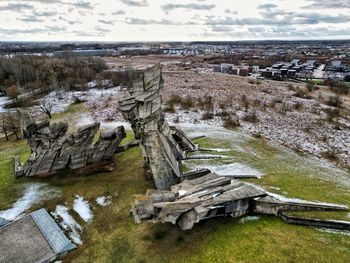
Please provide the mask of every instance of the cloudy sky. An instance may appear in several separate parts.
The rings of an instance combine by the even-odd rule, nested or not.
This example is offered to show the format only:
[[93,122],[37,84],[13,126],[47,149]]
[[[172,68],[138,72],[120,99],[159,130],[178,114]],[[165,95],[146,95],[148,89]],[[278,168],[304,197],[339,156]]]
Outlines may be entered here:
[[350,39],[350,0],[175,0],[47,0],[35,0],[17,1],[0,0],[0,40],[75,41],[83,40],[104,41],[163,41],[186,40],[243,40],[266,39]]

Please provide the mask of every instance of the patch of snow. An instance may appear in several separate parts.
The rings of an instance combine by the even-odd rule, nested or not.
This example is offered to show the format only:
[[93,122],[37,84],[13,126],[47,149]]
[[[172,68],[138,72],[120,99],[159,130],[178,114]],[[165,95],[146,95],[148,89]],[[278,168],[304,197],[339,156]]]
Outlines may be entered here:
[[59,224],[63,227],[62,228],[68,231],[69,231],[69,235],[73,242],[80,245],[83,243],[81,239],[80,235],[78,231],[81,231],[82,229],[81,227],[75,220],[68,212],[68,208],[62,205],[57,205],[54,213],[52,213],[55,218],[60,217],[63,221]]
[[207,151],[205,150],[209,151],[222,152],[227,152],[231,151],[231,149],[221,148],[203,148],[200,150]]
[[206,190],[200,191],[192,194],[188,196],[185,197],[187,198],[193,198],[191,197],[204,194],[209,191],[208,190],[207,188]]
[[[52,113],[57,113],[65,111],[70,105],[74,103],[76,96],[82,100],[87,102],[84,103],[89,107],[94,106],[96,109],[94,113],[107,115],[116,110],[108,106],[108,104],[113,102],[117,103],[118,100],[123,94],[120,87],[113,87],[108,89],[96,88],[91,88],[86,91],[76,91],[58,92],[54,91],[48,94],[44,99],[48,104],[52,105]],[[88,85],[92,87],[94,85]],[[102,121],[105,118],[101,118]],[[109,112],[102,112],[107,111]]]
[[86,113],[82,114],[80,114],[74,121],[75,125],[77,126],[81,126],[90,125],[94,123],[95,123],[95,122],[91,115]]
[[226,155],[222,155],[208,154],[202,155],[204,154],[194,154],[190,156],[189,157],[189,158],[193,157],[206,159],[215,158],[219,158],[217,159],[224,158],[233,158],[231,157]]
[[114,121],[106,122],[108,121],[104,121],[102,122],[101,123],[101,129],[104,130],[110,130],[115,129],[120,126],[124,126],[125,130],[132,130],[130,123],[122,121]]
[[210,209],[215,209],[222,208],[225,206],[221,206],[220,205],[216,206],[212,206],[208,208]]
[[[103,130],[112,130],[117,128],[120,126],[124,126],[125,130],[131,131],[132,129],[130,123],[122,121],[108,121],[98,120],[99,123],[100,121],[100,129]],[[75,125],[79,126],[83,126],[92,124],[96,122],[96,121],[93,117],[93,116],[87,113],[83,113],[85,114],[80,114],[74,121]]]
[[96,203],[99,205],[104,207],[105,206],[112,204],[112,197],[110,196],[100,196],[102,197],[97,197],[96,199]]
[[98,86],[108,86],[112,85],[112,80],[106,79],[104,80],[98,80],[100,81],[94,80],[92,81],[87,83],[87,85],[86,83],[87,87],[92,88],[94,88]]
[[278,187],[269,186],[268,188],[276,190],[280,191],[278,190],[282,190]]
[[84,198],[78,195],[77,195],[73,203],[73,210],[78,213],[81,218],[86,222],[91,222],[92,218],[93,218],[93,214],[90,208],[90,203],[89,205],[88,201],[84,200]]
[[6,105],[6,104],[10,103],[10,99],[7,97],[2,97],[4,96],[0,97],[0,112],[5,112],[8,110],[4,108]]
[[186,190],[182,190],[182,189],[178,191],[178,193],[180,197],[185,195],[187,192]]
[[305,203],[317,205],[323,205],[345,207],[345,206],[340,205],[332,203],[322,202],[312,202],[305,200],[297,198],[290,198],[277,194],[266,191],[266,193],[279,200],[283,202],[301,203]]
[[42,201],[51,199],[59,196],[60,192],[56,189],[50,187],[49,188],[47,184],[35,183],[26,184],[23,196],[14,203],[11,208],[0,212],[0,217],[10,221],[14,220],[21,216],[25,212],[30,209],[33,205],[41,202]]
[[339,234],[343,235],[350,236],[350,231],[342,230],[333,229],[323,228],[316,228],[316,230],[321,232],[333,234]]
[[254,184],[248,183],[246,183],[255,187],[260,190],[265,192],[269,195],[273,197],[282,202],[298,203],[303,204],[321,205],[330,206],[335,206],[344,208],[348,208],[346,206],[332,203],[322,202],[317,202],[309,201],[297,198],[290,198],[274,193],[267,191],[263,188]]
[[204,135],[205,136],[210,138],[227,139],[231,141],[245,141],[252,138],[249,134],[243,133],[239,131],[234,131],[228,130],[219,125],[204,124],[184,123],[180,123],[176,124],[172,123],[171,125],[179,126],[180,128],[184,130],[189,137],[195,137]]
[[206,168],[217,174],[221,176],[233,176],[238,175],[255,176],[259,178],[262,176],[262,173],[255,169],[248,166],[244,164],[238,163],[232,163],[230,164],[207,165],[202,166],[204,165],[203,164],[197,165],[190,165],[190,168],[195,169],[199,169]]
[[242,218],[239,220],[239,223],[243,223],[241,224],[252,221],[256,221],[260,219],[260,217],[258,216],[246,216]]
[[214,198],[219,195],[221,194],[219,193],[215,193],[211,196]]

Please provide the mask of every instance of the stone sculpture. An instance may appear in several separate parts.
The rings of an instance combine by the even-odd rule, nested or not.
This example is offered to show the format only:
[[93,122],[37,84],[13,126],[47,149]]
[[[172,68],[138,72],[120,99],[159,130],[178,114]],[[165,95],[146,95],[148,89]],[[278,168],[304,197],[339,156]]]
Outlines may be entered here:
[[194,224],[202,220],[218,216],[231,216],[235,218],[251,213],[267,214],[279,216],[288,223],[292,223],[342,229],[350,229],[350,222],[312,219],[289,216],[286,211],[328,210],[335,211],[344,211],[349,209],[345,206],[307,202],[295,202],[280,200],[272,195],[256,186],[235,179],[231,177],[223,177],[204,169],[183,175],[181,163],[186,157],[187,151],[194,151],[199,148],[178,128],[169,126],[165,120],[161,107],[161,99],[160,92],[163,87],[163,82],[160,64],[143,70],[133,72],[133,81],[129,91],[131,96],[121,101],[118,106],[125,118],[130,122],[136,136],[139,140],[146,166],[153,177],[157,190],[148,190],[146,195],[135,195],[131,209],[135,222],[139,223],[143,220],[152,220],[156,222],[170,222],[178,225],[185,230],[191,229]]
[[188,230],[192,228],[194,224],[202,220],[219,216],[229,216],[236,218],[249,214],[260,214],[275,215],[280,217],[288,223],[291,223],[321,227],[327,227],[345,230],[350,230],[350,222],[327,220],[322,220],[288,216],[285,212],[292,211],[326,210],[331,211],[348,211],[346,206],[308,202],[282,201],[259,188],[253,185],[234,179],[217,175],[218,174],[210,173],[195,179],[186,180],[171,187],[170,191],[160,190],[148,190],[146,195],[135,195],[131,211],[134,217],[135,222],[139,223],[143,220],[150,220],[163,223],[168,222],[179,225],[181,229]]
[[15,173],[16,177],[24,176],[29,177],[45,177],[53,174],[60,170],[69,169],[73,170],[78,174],[88,174],[99,171],[110,171],[113,167],[113,162],[112,158],[122,140],[126,135],[123,126],[119,127],[116,131],[110,132],[101,132],[99,139],[93,144],[95,136],[101,124],[97,123],[81,127],[74,134],[67,134],[68,125],[62,122],[51,124],[47,121],[36,123],[31,121],[24,131],[24,138],[28,140],[28,143],[31,149],[31,154],[28,161],[24,164],[20,164],[18,158],[15,159]]
[[122,112],[125,119],[130,122],[136,138],[140,140],[140,144],[145,162],[146,172],[152,175],[157,189],[168,189],[174,184],[179,182],[182,175],[181,160],[186,158],[186,152],[196,150],[197,146],[178,128],[171,126],[165,121],[164,114],[161,108],[161,99],[160,92],[163,87],[163,82],[160,65],[156,65],[141,71],[134,71],[132,86],[129,90],[130,96],[119,102],[119,110]]

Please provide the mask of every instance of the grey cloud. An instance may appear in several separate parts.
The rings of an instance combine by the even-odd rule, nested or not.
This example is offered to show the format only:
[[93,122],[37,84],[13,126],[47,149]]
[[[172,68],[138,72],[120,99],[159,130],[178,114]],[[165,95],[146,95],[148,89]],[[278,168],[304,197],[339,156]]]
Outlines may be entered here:
[[66,4],[72,5],[79,8],[92,9],[93,9],[93,7],[91,3],[86,1],[80,1],[76,2],[70,2]]
[[271,30],[264,32],[264,37],[270,37],[291,38],[295,38],[293,39],[300,38],[298,39],[303,38],[314,39],[334,37],[339,37],[350,34],[350,28],[338,29],[331,28],[327,27],[311,28],[301,28],[299,29],[291,26],[289,27],[275,27],[271,28]]
[[248,31],[254,33],[259,33],[266,32],[266,27],[250,27],[249,26]]
[[147,24],[149,25],[153,24],[170,25],[180,25],[183,23],[180,23],[165,19],[159,20],[148,19],[144,19],[132,17],[129,17],[125,19],[125,23],[130,24],[139,25],[143,25]]
[[79,10],[78,12],[81,16],[85,16],[89,13],[88,12],[81,10]]
[[113,12],[112,15],[124,15],[127,13],[123,10],[120,10]]
[[31,15],[27,15],[29,16],[26,16],[22,17],[16,19],[23,22],[31,23],[34,22],[44,22],[44,20],[37,17],[38,16]]
[[252,27],[248,27],[246,32],[237,32],[228,26],[226,31],[224,27],[209,26],[210,30],[205,32],[201,34],[202,36],[213,37],[220,37],[243,38],[248,38],[273,39],[323,39],[332,37],[335,38],[350,34],[350,28],[339,29],[328,27],[308,28],[310,27],[297,28],[293,26],[280,26],[268,27],[264,26]]
[[228,26],[214,25],[212,26],[211,27],[211,31],[216,32],[229,32],[233,30],[233,28]]
[[59,32],[66,31],[66,27],[47,26],[39,28],[21,29],[18,28],[14,29],[8,29],[0,28],[0,34],[9,35],[27,34],[31,34],[50,33],[55,33]]
[[75,30],[76,31],[67,32],[69,33],[79,37],[101,37],[105,36],[105,33],[100,31],[96,32],[79,31]]
[[30,1],[37,2],[44,4],[58,4],[71,6],[79,8],[88,9],[93,9],[93,6],[90,1],[82,0],[77,1],[65,0],[32,0]]
[[62,27],[56,26],[46,26],[45,28],[51,32],[56,32],[54,33],[61,32],[65,32],[67,29],[67,27],[63,26]]
[[26,34],[36,34],[41,33],[46,29],[40,28],[22,29],[8,29],[0,28],[0,34],[9,35]]
[[103,24],[110,25],[114,25],[114,22],[116,21],[112,20],[105,20],[101,19],[97,21]]
[[262,4],[258,6],[258,9],[270,9],[278,7],[277,5],[270,3],[265,3],[267,4]]
[[240,19],[229,17],[217,17],[209,16],[211,17],[207,17],[207,19],[206,24],[209,25],[243,25],[243,24]]
[[350,8],[350,1],[346,0],[316,0],[318,1],[312,0],[306,0],[311,3],[307,5],[302,8],[308,9],[312,8],[321,9],[330,9],[328,8],[337,9]]
[[216,7],[215,6],[214,4],[202,4],[192,3],[190,4],[167,4],[160,7],[165,11],[171,11],[176,9],[180,9],[199,10],[210,10]]
[[63,3],[63,1],[61,0],[32,0],[32,2],[39,2],[45,4],[52,4],[59,3]]
[[33,14],[34,16],[45,17],[55,16],[58,13],[55,11],[38,11],[34,10]]
[[65,22],[71,25],[77,24],[81,24],[82,22],[78,20],[70,20],[65,18],[61,16],[60,15],[59,20],[60,20]]
[[9,4],[0,6],[0,10],[5,11],[19,11],[27,9],[33,9],[33,6],[31,4],[23,3],[7,3]]
[[[263,18],[244,18],[240,19],[229,17],[207,17],[206,25],[211,25],[279,25],[283,26],[292,25],[307,25],[323,23],[327,23],[332,24],[348,22],[350,21],[350,16],[345,15],[341,15],[333,16],[317,13],[297,13],[291,12],[289,13],[276,13],[268,15],[263,15]],[[279,14],[280,14],[284,17],[280,18],[275,18]]]
[[233,11],[229,9],[225,9],[225,13],[228,14],[238,14],[238,12],[237,11]]
[[106,33],[111,32],[111,30],[98,26],[95,26],[95,30],[97,31]]
[[148,6],[148,2],[145,0],[121,0],[121,2],[127,5],[132,6]]

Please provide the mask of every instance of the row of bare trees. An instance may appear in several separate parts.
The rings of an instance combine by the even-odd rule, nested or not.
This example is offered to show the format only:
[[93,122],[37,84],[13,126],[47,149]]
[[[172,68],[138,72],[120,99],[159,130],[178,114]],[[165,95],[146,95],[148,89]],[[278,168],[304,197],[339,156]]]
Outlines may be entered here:
[[73,89],[78,85],[94,80],[98,74],[108,67],[101,58],[87,58],[75,56],[64,58],[58,58],[27,56],[16,56],[11,58],[4,57],[0,57],[0,90],[4,91],[9,96],[11,96],[15,101],[20,93],[27,92],[39,89],[55,89],[60,88]]

